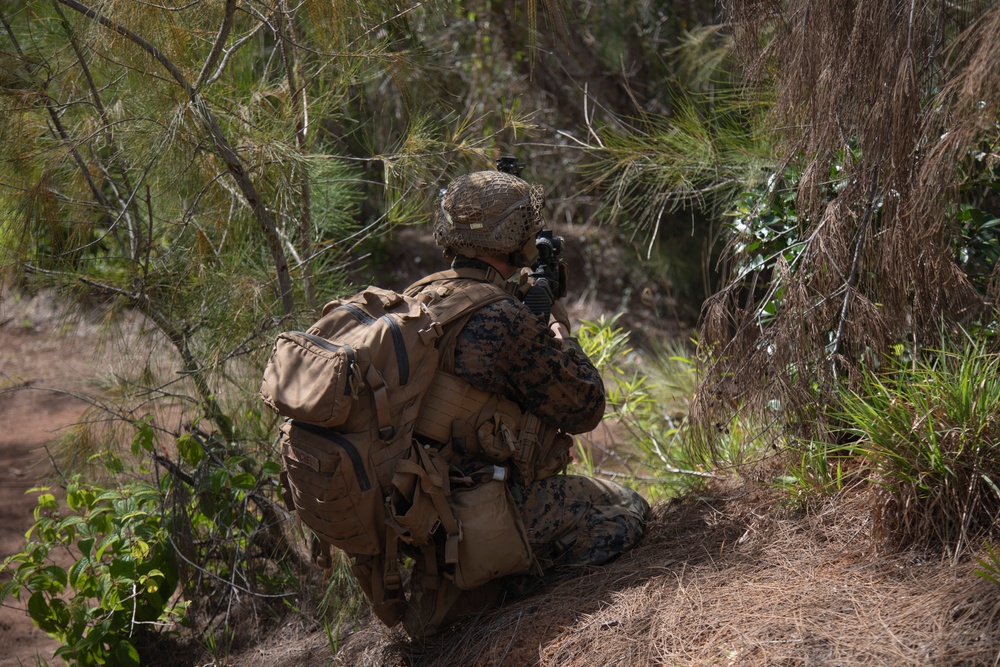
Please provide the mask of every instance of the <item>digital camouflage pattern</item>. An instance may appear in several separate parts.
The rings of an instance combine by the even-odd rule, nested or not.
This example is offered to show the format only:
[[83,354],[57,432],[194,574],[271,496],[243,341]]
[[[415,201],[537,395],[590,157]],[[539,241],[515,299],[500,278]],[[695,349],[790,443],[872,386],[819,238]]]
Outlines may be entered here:
[[510,486],[514,500],[520,511],[530,544],[544,570],[556,565],[600,565],[629,550],[643,536],[644,518],[649,508],[644,498],[633,490],[611,482],[587,477],[566,475],[536,481],[526,487]]
[[604,386],[599,373],[574,340],[558,340],[545,324],[526,307],[513,298],[488,305],[472,315],[460,333],[455,346],[454,373],[479,389],[500,395],[517,403],[522,410],[535,414],[545,423],[568,434],[583,433],[594,429],[601,421],[605,408]]
[[[557,339],[544,323],[514,298],[490,304],[476,312],[466,323],[456,341],[453,372],[481,390],[499,394],[518,403],[522,409],[534,413],[550,426],[569,434],[586,432],[598,426],[606,409],[603,378],[574,340]],[[566,564],[601,564],[630,549],[642,535],[648,504],[638,493],[619,484],[578,476],[555,476],[522,487],[510,486],[533,548],[543,566]],[[457,258],[453,266],[487,266],[475,260]]]

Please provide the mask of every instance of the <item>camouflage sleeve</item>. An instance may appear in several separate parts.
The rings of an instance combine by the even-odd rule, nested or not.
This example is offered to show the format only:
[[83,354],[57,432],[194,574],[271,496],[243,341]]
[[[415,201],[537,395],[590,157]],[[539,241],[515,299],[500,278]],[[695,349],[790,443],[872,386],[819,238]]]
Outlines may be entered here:
[[455,373],[481,390],[497,393],[518,403],[521,408],[535,414],[546,423],[568,433],[581,433],[594,429],[603,417],[605,406],[604,384],[599,373],[574,340],[557,339],[549,329],[523,305],[512,299],[490,304],[473,315],[459,334],[455,351]]

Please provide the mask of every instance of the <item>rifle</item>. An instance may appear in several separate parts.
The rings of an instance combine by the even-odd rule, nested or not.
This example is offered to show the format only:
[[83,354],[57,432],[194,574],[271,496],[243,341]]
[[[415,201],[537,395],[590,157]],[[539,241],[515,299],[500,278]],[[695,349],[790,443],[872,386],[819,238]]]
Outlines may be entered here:
[[[562,260],[563,238],[555,235],[551,229],[542,229],[536,234],[535,243],[539,258],[532,264],[529,276],[534,282],[524,295],[523,301],[536,316],[548,322],[551,307],[556,300],[565,296],[567,281],[567,264]],[[502,156],[495,161],[497,170],[519,177],[525,165],[518,162],[516,156]]]

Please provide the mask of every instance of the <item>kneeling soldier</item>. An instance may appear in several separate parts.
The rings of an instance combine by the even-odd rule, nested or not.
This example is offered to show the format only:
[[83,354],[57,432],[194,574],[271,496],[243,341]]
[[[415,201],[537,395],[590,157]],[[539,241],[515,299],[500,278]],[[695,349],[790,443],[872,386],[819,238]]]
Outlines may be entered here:
[[[439,377],[449,378],[450,385],[435,384],[426,400],[416,427],[417,437],[435,447],[445,444],[450,450],[451,466],[469,475],[503,459],[512,464],[506,482],[536,564],[536,574],[560,565],[601,565],[633,547],[642,535],[648,504],[638,493],[621,485],[587,477],[561,474],[569,461],[570,435],[589,432],[601,422],[606,405],[602,377],[572,336],[565,310],[557,302],[544,320],[522,302],[527,270],[537,258],[536,235],[542,227],[542,188],[503,171],[482,171],[461,176],[442,191],[436,203],[434,236],[462,281],[492,282],[512,293],[475,311],[445,334]],[[428,577],[418,558],[411,580],[409,606],[402,622],[412,636],[432,634],[456,617],[497,604],[512,589],[511,580],[524,581],[525,577],[504,577],[469,591],[433,583],[425,588]],[[463,402],[473,404],[465,409],[468,420],[424,418],[442,405]],[[411,288],[411,296],[435,287],[437,282]]]

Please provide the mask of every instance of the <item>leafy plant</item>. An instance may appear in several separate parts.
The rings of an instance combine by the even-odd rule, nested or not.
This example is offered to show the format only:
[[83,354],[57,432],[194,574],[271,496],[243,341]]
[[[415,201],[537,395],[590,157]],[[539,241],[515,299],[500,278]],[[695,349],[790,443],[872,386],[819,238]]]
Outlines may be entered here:
[[[277,610],[304,593],[300,578],[310,567],[288,526],[288,512],[278,503],[280,466],[265,449],[257,451],[247,446],[236,448],[193,425],[175,441],[176,457],[168,457],[155,432],[147,426],[139,431],[132,447],[150,458],[158,471],[166,471],[161,484],[162,500],[171,544],[178,556],[182,576],[181,591],[186,598],[200,601],[191,611],[200,628],[199,633],[216,655],[224,655],[242,630],[230,624],[230,615],[239,603],[252,605],[256,612]],[[266,430],[268,422],[260,414],[243,416],[242,424]]]
[[676,494],[699,485],[713,475],[708,464],[700,458],[688,437],[686,411],[696,382],[691,361],[679,350],[658,355],[639,353],[629,346],[629,334],[616,325],[618,317],[601,318],[596,321],[583,321],[577,335],[584,350],[606,378],[607,417],[622,427],[629,436],[629,443],[616,443],[613,451],[607,452],[606,463],[595,464],[593,453],[578,440],[580,463],[588,474],[623,474],[644,485],[652,497]]
[[[134,639],[153,626],[175,627],[182,618],[188,603],[173,596],[178,586],[178,567],[161,515],[160,490],[139,480],[117,488],[104,488],[81,482],[78,475],[67,484],[65,509],[47,487],[32,490],[40,495],[24,550],[5,559],[4,566],[13,576],[0,590],[0,599],[12,596],[20,601],[26,597],[28,613],[37,626],[63,644],[54,654],[69,663],[83,665],[139,665],[139,655]],[[55,550],[64,550],[72,556],[72,565],[64,568],[62,554],[53,560]]]
[[987,294],[991,277],[1000,257],[1000,239],[997,234],[1000,227],[1000,167],[996,159],[999,137],[995,137],[992,145],[986,142],[974,149],[960,167],[964,177],[960,185],[961,200],[949,214],[955,220],[952,244],[957,263],[978,291]]

